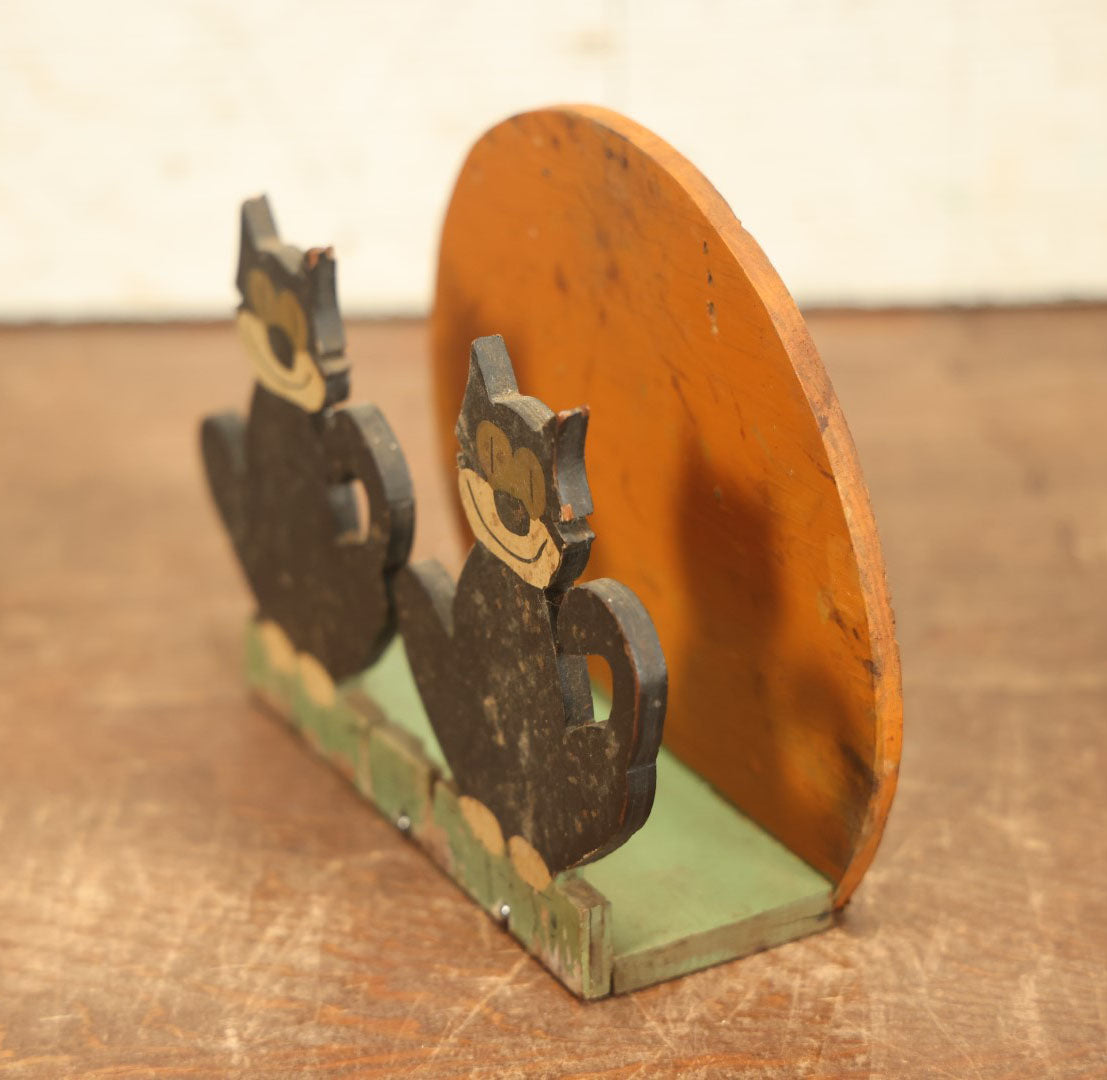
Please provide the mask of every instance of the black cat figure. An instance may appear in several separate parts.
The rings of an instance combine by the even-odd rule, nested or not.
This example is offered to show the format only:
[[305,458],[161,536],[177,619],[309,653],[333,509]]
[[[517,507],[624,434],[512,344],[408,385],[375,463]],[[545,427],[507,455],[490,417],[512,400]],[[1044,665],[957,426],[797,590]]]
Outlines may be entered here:
[[[519,871],[538,888],[563,869],[595,859],[619,846],[645,822],[652,805],[667,690],[665,661],[652,621],[633,591],[607,578],[573,586],[587,562],[593,534],[585,518],[593,509],[583,462],[588,412],[581,408],[555,415],[543,402],[520,394],[505,344],[499,336],[481,338],[472,345],[468,382],[457,428],[460,497],[476,539],[456,586],[438,563],[424,563],[401,570],[396,585],[398,619],[417,687],[462,797],[462,809],[489,847],[506,845]],[[606,722],[595,719],[586,660],[590,654],[605,658],[612,671],[612,709]]]
[[270,661],[280,668],[297,666],[311,695],[326,703],[333,698],[334,683],[371,665],[395,632],[390,579],[410,553],[414,513],[411,483],[403,455],[385,417],[372,405],[337,407],[348,395],[349,377],[343,327],[337,304],[335,261],[331,249],[300,250],[281,242],[265,196],[243,203],[237,285],[242,298],[236,321],[257,379],[247,420],[233,413],[207,417],[202,426],[202,451],[210,489],[256,600]]

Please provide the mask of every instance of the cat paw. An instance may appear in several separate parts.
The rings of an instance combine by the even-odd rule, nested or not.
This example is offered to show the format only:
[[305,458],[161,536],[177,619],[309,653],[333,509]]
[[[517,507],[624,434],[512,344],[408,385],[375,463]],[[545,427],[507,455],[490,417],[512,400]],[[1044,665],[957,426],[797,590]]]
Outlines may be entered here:
[[263,620],[258,627],[258,635],[269,667],[274,671],[287,675],[294,674],[297,666],[296,651],[284,630],[274,620]]
[[518,876],[537,892],[541,892],[547,888],[552,880],[552,876],[542,855],[523,836],[515,835],[508,840],[508,853],[513,866]]
[[457,801],[462,815],[473,834],[491,855],[502,856],[506,847],[501,827],[494,813],[480,801],[470,796],[461,795]]
[[301,683],[310,701],[319,707],[330,708],[336,703],[336,690],[334,681],[321,663],[314,657],[307,653],[298,653],[296,659],[296,664]]

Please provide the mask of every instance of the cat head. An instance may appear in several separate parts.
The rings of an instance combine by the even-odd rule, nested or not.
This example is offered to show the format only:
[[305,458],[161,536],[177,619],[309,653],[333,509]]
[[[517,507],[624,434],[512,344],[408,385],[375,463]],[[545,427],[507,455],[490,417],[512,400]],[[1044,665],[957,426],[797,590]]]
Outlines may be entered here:
[[241,212],[241,244],[236,282],[242,298],[235,321],[250,356],[258,381],[268,390],[312,413],[345,399],[350,388],[343,327],[337,304],[335,260],[332,249],[313,248],[305,252],[281,241],[265,195],[244,201]]
[[459,490],[464,510],[477,541],[529,584],[542,589],[561,591],[571,586],[586,566],[593,535],[586,519],[593,509],[585,471],[584,445],[588,416],[587,409],[579,408],[555,414],[540,400],[519,394],[509,354],[501,336],[479,338],[472,344],[468,381],[456,429],[458,443]]

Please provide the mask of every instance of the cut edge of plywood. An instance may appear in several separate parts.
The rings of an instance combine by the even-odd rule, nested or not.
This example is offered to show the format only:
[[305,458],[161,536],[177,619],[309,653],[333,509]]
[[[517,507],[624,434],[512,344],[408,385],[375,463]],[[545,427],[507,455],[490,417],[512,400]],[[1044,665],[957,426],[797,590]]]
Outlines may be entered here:
[[332,705],[312,701],[297,671],[270,665],[258,624],[251,622],[247,630],[246,663],[248,682],[260,701],[291,725],[367,799],[570,990],[585,1000],[635,990],[764,949],[825,928],[832,922],[832,884],[721,797],[666,750],[659,757],[656,808],[644,828],[624,846],[598,862],[561,874],[539,891],[520,878],[506,852],[491,850],[470,827],[423,708],[401,643],[395,640],[374,668],[342,685]]

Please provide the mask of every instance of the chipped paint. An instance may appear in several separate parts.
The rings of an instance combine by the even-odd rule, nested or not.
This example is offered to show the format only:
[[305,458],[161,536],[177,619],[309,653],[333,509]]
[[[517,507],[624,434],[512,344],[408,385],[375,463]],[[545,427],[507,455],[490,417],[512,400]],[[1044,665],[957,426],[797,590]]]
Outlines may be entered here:
[[586,999],[611,993],[612,958],[605,898],[570,872],[537,891],[518,874],[505,848],[495,855],[475,833],[463,811],[451,781],[443,779],[417,737],[383,717],[356,707],[357,679],[340,686],[332,708],[321,706],[307,691],[295,670],[282,672],[269,665],[264,640],[252,623],[246,638],[246,667],[249,684],[264,702],[299,730],[311,747],[337,767],[378,810],[393,823],[406,819],[408,835],[471,897],[498,922],[504,904],[511,909],[505,924],[510,933],[573,992]]
[[538,890],[518,873],[506,848],[492,851],[472,828],[444,764],[397,643],[370,672],[339,685],[333,707],[320,707],[301,685],[296,671],[278,671],[270,665],[261,635],[252,624],[246,641],[246,668],[251,688],[340,771],[500,925],[574,993],[586,999],[634,990],[811,933],[832,924],[830,884],[775,840],[715,795],[704,781],[663,751],[659,760],[658,807],[636,839],[602,860],[559,875]]

